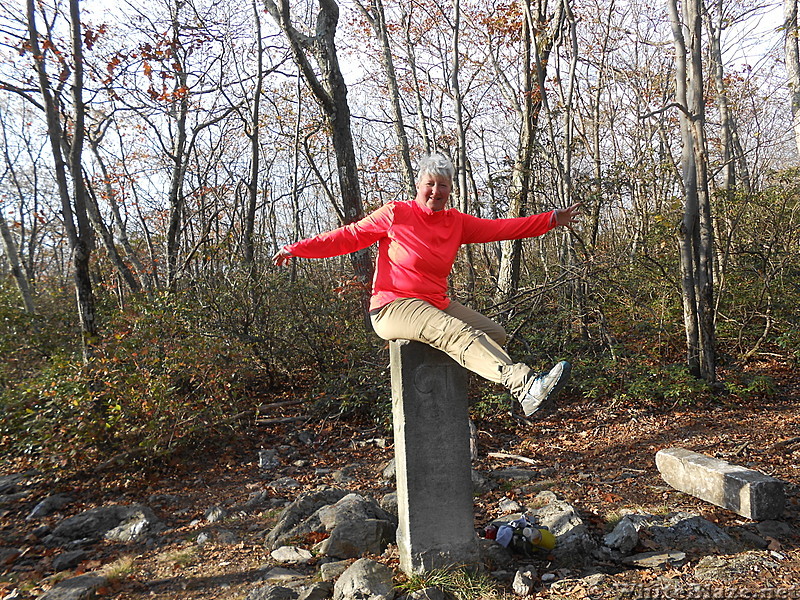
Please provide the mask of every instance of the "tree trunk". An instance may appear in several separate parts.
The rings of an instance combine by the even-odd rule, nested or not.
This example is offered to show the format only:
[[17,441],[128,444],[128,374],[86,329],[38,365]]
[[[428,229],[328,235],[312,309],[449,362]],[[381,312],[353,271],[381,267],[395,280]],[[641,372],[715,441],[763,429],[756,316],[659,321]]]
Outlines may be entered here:
[[800,155],[800,45],[798,41],[798,14],[797,0],[784,0],[784,26],[785,58],[791,96],[791,109],[797,150]]
[[[347,100],[347,88],[339,66],[335,42],[335,37],[340,9],[334,0],[319,0],[320,10],[317,16],[316,35],[312,38],[305,36],[295,29],[290,20],[289,0],[278,0],[278,5],[272,0],[264,0],[266,9],[281,28],[288,41],[295,61],[325,115],[330,128],[336,163],[345,225],[364,217],[354,145],[350,125],[350,112]],[[368,288],[372,278],[372,265],[368,248],[349,255],[355,275],[364,287],[362,301],[366,323],[369,295]],[[320,70],[322,82],[317,76],[309,60],[309,53],[313,54]]]
[[[46,67],[46,61],[39,42],[39,35],[36,25],[34,0],[27,0],[27,11],[29,42],[32,49],[47,120],[47,131],[54,160],[54,170],[61,204],[64,227],[70,245],[72,273],[80,325],[83,359],[88,363],[92,356],[94,340],[97,335],[97,325],[93,292],[89,269],[92,246],[92,237],[86,205],[86,194],[81,166],[84,133],[83,72],[82,39],[79,0],[69,0],[71,44],[73,64],[72,100],[72,139],[68,138],[68,129],[61,119],[62,110],[56,97]],[[73,185],[71,197],[66,170],[69,169]],[[69,150],[68,162],[64,159],[62,147]]]
[[11,268],[11,272],[21,296],[25,308],[25,312],[29,314],[35,314],[35,307],[28,280],[20,263],[17,246],[9,229],[4,216],[0,220],[0,234],[2,237],[4,251]]
[[247,186],[248,195],[245,213],[243,242],[244,262],[251,278],[255,278],[255,251],[254,234],[257,202],[258,196],[258,180],[260,165],[260,129],[259,116],[264,74],[263,63],[263,46],[260,16],[256,0],[252,0],[252,8],[256,30],[257,54],[256,59],[257,63],[256,84],[253,96],[250,122],[248,135],[250,142],[251,161],[249,179]]

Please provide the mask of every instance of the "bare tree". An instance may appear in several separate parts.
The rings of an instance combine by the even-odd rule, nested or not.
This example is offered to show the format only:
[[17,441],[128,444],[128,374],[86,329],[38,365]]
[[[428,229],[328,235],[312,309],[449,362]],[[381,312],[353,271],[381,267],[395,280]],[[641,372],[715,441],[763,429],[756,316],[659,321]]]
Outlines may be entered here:
[[[335,41],[336,30],[339,17],[339,8],[334,0],[319,0],[319,12],[317,16],[315,35],[309,36],[302,33],[292,24],[289,0],[264,0],[266,9],[282,30],[289,44],[294,59],[312,93],[322,109],[330,128],[346,225],[364,216],[355,152],[350,123],[351,116],[347,98],[347,88],[339,65]],[[366,286],[363,298],[365,312],[367,307],[368,298],[366,288],[372,278],[372,263],[367,249],[351,254],[351,260],[356,277]],[[313,55],[322,77],[317,76],[310,59]]]
[[784,0],[784,23],[785,61],[789,82],[789,87],[791,95],[791,109],[796,143],[798,154],[800,154],[800,42],[798,38],[798,0]]
[[[97,323],[94,297],[89,267],[93,245],[91,228],[87,208],[87,194],[82,169],[82,156],[84,136],[85,107],[82,95],[84,86],[83,75],[83,39],[80,16],[79,0],[69,0],[70,41],[72,77],[72,104],[69,108],[64,102],[61,93],[63,86],[54,82],[47,69],[48,61],[54,47],[53,40],[47,40],[48,49],[43,51],[37,24],[37,18],[34,0],[27,0],[27,19],[29,39],[47,121],[47,129],[61,204],[64,227],[70,247],[73,281],[76,293],[84,362],[88,362],[92,356],[94,340],[97,335]],[[66,64],[62,63],[62,67],[69,68]],[[68,153],[65,159],[64,148]],[[64,120],[69,114],[69,121]],[[71,180],[71,191],[68,176]]]

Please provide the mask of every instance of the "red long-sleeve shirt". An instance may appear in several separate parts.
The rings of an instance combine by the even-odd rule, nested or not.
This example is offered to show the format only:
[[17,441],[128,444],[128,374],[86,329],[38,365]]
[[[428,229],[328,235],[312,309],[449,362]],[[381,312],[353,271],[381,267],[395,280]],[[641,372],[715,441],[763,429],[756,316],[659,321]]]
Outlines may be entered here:
[[329,232],[291,244],[285,247],[293,256],[305,258],[325,258],[351,253],[378,242],[378,254],[373,280],[370,310],[375,310],[399,298],[416,298],[424,300],[443,310],[451,303],[447,295],[447,281],[458,251],[461,245],[540,236],[556,226],[554,211],[526,217],[507,219],[481,219],[452,209],[433,211],[415,200],[387,203],[361,220]]

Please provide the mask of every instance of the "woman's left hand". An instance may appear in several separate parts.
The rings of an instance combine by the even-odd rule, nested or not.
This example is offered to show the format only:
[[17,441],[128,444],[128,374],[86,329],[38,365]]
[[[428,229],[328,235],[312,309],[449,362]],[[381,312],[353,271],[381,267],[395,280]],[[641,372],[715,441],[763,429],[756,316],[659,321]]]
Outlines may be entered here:
[[555,210],[555,218],[557,225],[563,226],[567,226],[577,222],[580,215],[580,208],[583,203],[579,202],[569,207]]

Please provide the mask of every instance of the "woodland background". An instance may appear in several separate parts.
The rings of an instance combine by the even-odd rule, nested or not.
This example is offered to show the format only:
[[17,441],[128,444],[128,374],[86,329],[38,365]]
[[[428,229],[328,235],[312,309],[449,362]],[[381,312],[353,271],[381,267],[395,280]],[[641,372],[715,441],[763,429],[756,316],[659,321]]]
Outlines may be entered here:
[[[576,363],[570,394],[606,404],[733,403],[776,393],[771,367],[797,365],[800,336],[800,176],[794,114],[800,106],[796,2],[562,0],[513,2],[354,0],[292,1],[133,0],[108,7],[80,0],[15,0],[0,7],[0,102],[2,235],[0,325],[0,446],[5,461],[25,459],[66,469],[122,455],[145,461],[224,438],[274,394],[311,398],[319,414],[389,424],[388,352],[365,324],[363,302],[371,271],[369,253],[321,261],[294,261],[290,269],[275,270],[268,258],[283,244],[350,222],[385,202],[411,196],[415,158],[434,149],[450,155],[458,167],[453,206],[487,218],[529,214],[582,201],[582,225],[532,240],[464,247],[452,276],[453,296],[503,322],[512,334],[511,354],[537,367],[565,357]],[[476,413],[507,410],[509,397],[493,385],[475,381],[471,392]]]

